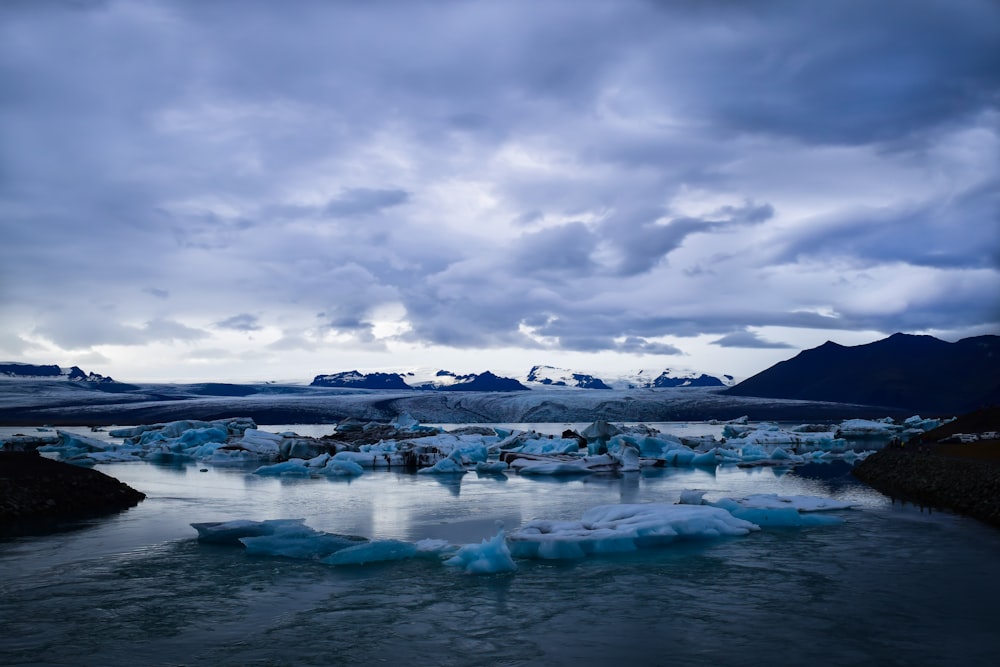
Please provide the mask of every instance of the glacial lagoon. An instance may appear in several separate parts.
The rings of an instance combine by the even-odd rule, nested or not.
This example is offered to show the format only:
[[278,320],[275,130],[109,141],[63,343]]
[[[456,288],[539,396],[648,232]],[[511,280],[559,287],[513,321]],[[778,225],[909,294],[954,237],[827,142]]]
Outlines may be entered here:
[[[994,665],[1000,657],[1000,566],[1000,532],[973,520],[894,501],[852,479],[848,461],[794,467],[648,468],[638,472],[555,478],[486,474],[446,476],[375,470],[354,478],[268,477],[251,474],[254,468],[114,463],[96,467],[148,494],[136,508],[109,517],[78,522],[55,532],[0,539],[0,665],[609,665],[799,665],[803,664]],[[200,543],[191,522],[301,518],[314,530],[412,542],[428,538],[472,545],[494,535],[499,521],[510,532],[532,519],[577,520],[588,507],[622,503],[673,503],[688,489],[704,490],[706,498],[768,493],[817,496],[850,502],[855,508],[834,512],[841,524],[806,528],[768,528],[743,536],[683,541],[657,548],[567,560],[517,560],[516,572],[474,576],[426,558],[353,566],[249,555],[241,548]],[[715,426],[692,424],[683,428],[710,433]]]

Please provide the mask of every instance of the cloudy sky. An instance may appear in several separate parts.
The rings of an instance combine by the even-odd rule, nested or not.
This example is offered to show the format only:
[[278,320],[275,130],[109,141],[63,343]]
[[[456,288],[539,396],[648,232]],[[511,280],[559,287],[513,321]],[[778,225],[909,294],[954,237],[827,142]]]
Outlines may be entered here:
[[662,1],[617,0],[328,2],[8,1],[0,4],[0,359],[80,366],[125,380],[308,380],[319,372],[425,367],[524,372],[537,363],[597,371],[672,367],[746,377],[827,339],[853,346],[900,331],[956,338],[1000,331],[1000,6],[994,0]]

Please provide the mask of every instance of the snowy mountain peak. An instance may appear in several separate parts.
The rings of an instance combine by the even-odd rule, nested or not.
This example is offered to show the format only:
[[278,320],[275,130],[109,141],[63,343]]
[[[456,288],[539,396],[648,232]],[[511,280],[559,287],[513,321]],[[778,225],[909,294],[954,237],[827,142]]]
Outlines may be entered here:
[[40,365],[17,362],[0,362],[0,377],[23,379],[40,379],[63,380],[76,382],[109,383],[115,382],[112,378],[91,372],[85,372],[77,366],[67,368],[56,365]]
[[716,376],[684,370],[673,369],[669,368],[659,372],[644,370],[633,371],[618,375],[605,374],[600,377],[591,374],[543,365],[536,365],[530,370],[525,379],[526,385],[534,387],[565,387],[593,389],[627,389],[681,387],[727,387],[735,384],[735,379],[730,375]]
[[604,381],[591,375],[543,365],[535,365],[529,372],[525,381],[530,384],[538,384],[548,386],[555,386],[572,387],[588,389],[612,389]]

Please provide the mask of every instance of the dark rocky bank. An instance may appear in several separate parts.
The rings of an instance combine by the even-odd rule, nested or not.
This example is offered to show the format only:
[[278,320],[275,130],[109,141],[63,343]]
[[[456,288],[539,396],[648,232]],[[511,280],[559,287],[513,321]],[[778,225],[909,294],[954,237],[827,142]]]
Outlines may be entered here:
[[855,466],[853,472],[856,477],[882,493],[923,506],[944,508],[1000,527],[1000,463],[939,454],[928,450],[887,449],[877,452]]
[[0,525],[31,519],[73,519],[120,511],[136,505],[145,498],[144,494],[113,478],[93,469],[83,468],[43,457],[34,453],[0,452]]

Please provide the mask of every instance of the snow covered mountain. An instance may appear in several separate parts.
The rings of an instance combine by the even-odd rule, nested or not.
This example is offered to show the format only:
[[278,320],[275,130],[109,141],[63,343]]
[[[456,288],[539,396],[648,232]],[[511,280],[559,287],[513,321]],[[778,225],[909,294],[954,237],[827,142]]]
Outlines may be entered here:
[[530,385],[543,385],[549,387],[572,387],[586,389],[613,389],[601,379],[588,374],[579,373],[550,366],[537,365],[532,367],[525,379],[526,383]]
[[611,381],[614,387],[623,389],[646,388],[691,387],[726,387],[735,385],[735,378],[729,374],[719,377],[682,369],[672,369],[668,368],[657,374],[656,371],[641,370],[618,377]]
[[0,378],[41,379],[61,380],[77,382],[104,383],[115,383],[112,378],[92,372],[88,373],[76,366],[66,368],[55,365],[39,365],[16,362],[0,362]]
[[488,371],[478,374],[459,375],[445,370],[436,371],[431,378],[422,377],[413,372],[403,374],[379,372],[365,374],[355,370],[346,372],[316,376],[310,386],[374,389],[406,390],[415,389],[442,391],[474,391],[495,392],[518,391],[529,389],[515,379],[498,376]]
[[378,372],[365,374],[355,370],[316,376],[310,386],[373,389],[385,389],[406,390],[411,388],[399,373],[382,373]]
[[643,370],[629,372],[619,375],[599,377],[593,374],[545,365],[535,365],[523,376],[506,377],[487,371],[476,374],[457,374],[451,371],[425,368],[404,371],[363,373],[356,370],[316,376],[310,386],[397,390],[416,389],[440,391],[518,391],[530,389],[585,389],[596,390],[692,387],[727,387],[735,384],[734,378],[728,374],[720,377],[685,370],[667,369],[659,372]]
[[667,369],[660,372],[644,370],[633,371],[618,375],[598,377],[590,374],[548,366],[533,366],[525,378],[525,384],[532,388],[549,387],[561,387],[591,389],[633,389],[683,387],[727,387],[736,384],[732,375],[724,375],[720,377],[685,370]]

